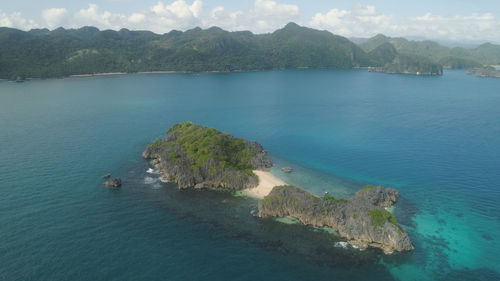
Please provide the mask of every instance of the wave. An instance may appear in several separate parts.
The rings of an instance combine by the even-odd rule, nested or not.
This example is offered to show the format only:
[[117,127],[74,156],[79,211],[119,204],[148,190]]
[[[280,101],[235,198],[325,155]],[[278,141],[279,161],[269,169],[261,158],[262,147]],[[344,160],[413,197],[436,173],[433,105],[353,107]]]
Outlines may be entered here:
[[341,241],[343,242],[335,242],[334,246],[336,247],[340,247],[346,249],[351,245],[347,242]]
[[155,168],[148,168],[148,170],[146,172],[150,174],[160,174],[159,170],[157,166],[153,167]]
[[334,245],[336,247],[345,248],[343,249],[351,248],[358,249],[356,250],[363,251],[367,249],[359,246],[358,246],[350,244],[349,242],[342,241],[340,242],[335,242]]
[[144,178],[144,183],[147,184],[153,184],[157,183],[159,179],[158,178],[148,177],[148,176]]

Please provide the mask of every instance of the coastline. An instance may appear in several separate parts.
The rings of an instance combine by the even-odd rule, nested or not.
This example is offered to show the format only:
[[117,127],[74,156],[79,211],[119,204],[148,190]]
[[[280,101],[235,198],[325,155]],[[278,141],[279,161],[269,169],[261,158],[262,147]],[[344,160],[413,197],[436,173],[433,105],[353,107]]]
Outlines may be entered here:
[[263,198],[269,194],[275,186],[287,185],[286,183],[272,174],[271,172],[265,171],[255,170],[252,172],[258,176],[259,182],[258,186],[250,189],[243,190],[243,194],[251,197],[258,198]]
[[[245,70],[241,70],[221,71],[214,70],[212,71],[203,71],[199,72],[189,71],[177,71],[166,70],[162,71],[152,71],[130,72],[115,72],[103,73],[81,74],[70,75],[66,77],[73,78],[83,77],[102,76],[122,75],[135,74],[175,74],[208,73],[233,73],[246,72]],[[264,70],[256,70],[253,72],[266,71]]]
[[[116,76],[121,75],[144,74],[210,74],[215,73],[213,74],[221,73],[219,74],[242,73],[252,73],[259,72],[291,70],[351,70],[364,69],[368,67],[339,68],[320,68],[300,67],[295,68],[282,68],[262,69],[240,70],[219,70],[197,71],[176,71],[172,70],[156,71],[125,72],[112,72],[98,73],[76,74],[64,76],[59,76],[42,78],[38,77],[28,77],[25,79],[26,81],[33,80],[43,80],[58,79],[77,78],[81,78],[97,76]],[[0,79],[6,81],[14,81],[9,79]]]
[[67,77],[84,77],[101,76],[120,75],[124,75],[129,73],[123,72],[110,72],[108,73],[100,73],[84,74],[80,74],[70,75]]

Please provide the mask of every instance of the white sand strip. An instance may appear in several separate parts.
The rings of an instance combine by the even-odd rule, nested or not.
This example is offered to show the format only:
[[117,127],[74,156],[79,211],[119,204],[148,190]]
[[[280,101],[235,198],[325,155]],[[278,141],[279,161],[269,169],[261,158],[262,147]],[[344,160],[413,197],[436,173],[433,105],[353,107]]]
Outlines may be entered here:
[[253,197],[262,198],[268,195],[275,186],[287,185],[286,184],[286,183],[273,175],[269,172],[257,170],[252,171],[258,176],[259,180],[259,185],[255,188],[243,190],[245,194]]

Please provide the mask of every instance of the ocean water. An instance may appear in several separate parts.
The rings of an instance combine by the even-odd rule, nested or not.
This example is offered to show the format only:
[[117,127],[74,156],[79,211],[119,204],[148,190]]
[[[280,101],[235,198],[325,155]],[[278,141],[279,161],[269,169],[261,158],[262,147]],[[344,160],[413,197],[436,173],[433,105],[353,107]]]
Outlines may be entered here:
[[[447,71],[443,77],[424,77],[371,73],[361,70],[296,70],[225,74],[148,74],[40,80],[23,83],[0,82],[0,280],[376,280],[500,280],[500,79],[467,76],[463,71]],[[318,229],[282,221],[254,219],[249,213],[258,205],[255,199],[208,191],[178,191],[174,184],[161,182],[157,174],[147,172],[152,166],[140,157],[145,145],[162,136],[172,124],[188,120],[261,142],[277,165],[272,172],[286,181],[319,194],[327,191],[337,196],[349,196],[367,183],[395,187],[400,193],[400,199],[393,211],[398,220],[408,231],[416,249],[411,253],[387,255],[372,249],[361,251],[350,247],[327,229]],[[102,175],[108,173],[123,179],[121,190],[110,190],[102,186]],[[294,172],[285,175],[278,169],[284,165],[293,166]]]

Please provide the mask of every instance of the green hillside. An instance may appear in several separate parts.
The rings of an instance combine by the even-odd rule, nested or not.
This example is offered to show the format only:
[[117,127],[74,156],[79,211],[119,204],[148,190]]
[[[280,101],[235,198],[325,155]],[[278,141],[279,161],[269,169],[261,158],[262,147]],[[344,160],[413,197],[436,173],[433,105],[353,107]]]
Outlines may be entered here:
[[444,46],[432,41],[410,41],[404,38],[392,38],[379,34],[359,44],[360,47],[368,53],[383,45],[388,43],[392,44],[398,53],[409,56],[417,56],[424,57],[449,68],[466,68],[477,67],[483,65],[491,65],[500,64],[500,46],[489,43],[486,43],[475,48],[467,48],[457,47],[451,48]]
[[238,32],[230,32],[214,27],[204,30],[197,28],[184,32],[174,31],[161,35],[146,31],[131,31],[124,29],[117,31],[107,30],[101,31],[92,27],[68,30],[61,28],[51,31],[45,29],[32,30],[28,32],[7,28],[0,28],[0,78],[14,79],[18,77],[62,77],[70,75],[112,72],[171,71],[187,71],[191,72],[214,71],[257,70],[293,68],[348,68],[371,65],[371,61],[366,53],[359,47],[344,37],[334,35],[326,31],[320,31],[303,27],[291,23],[271,34],[255,35],[248,31]]

